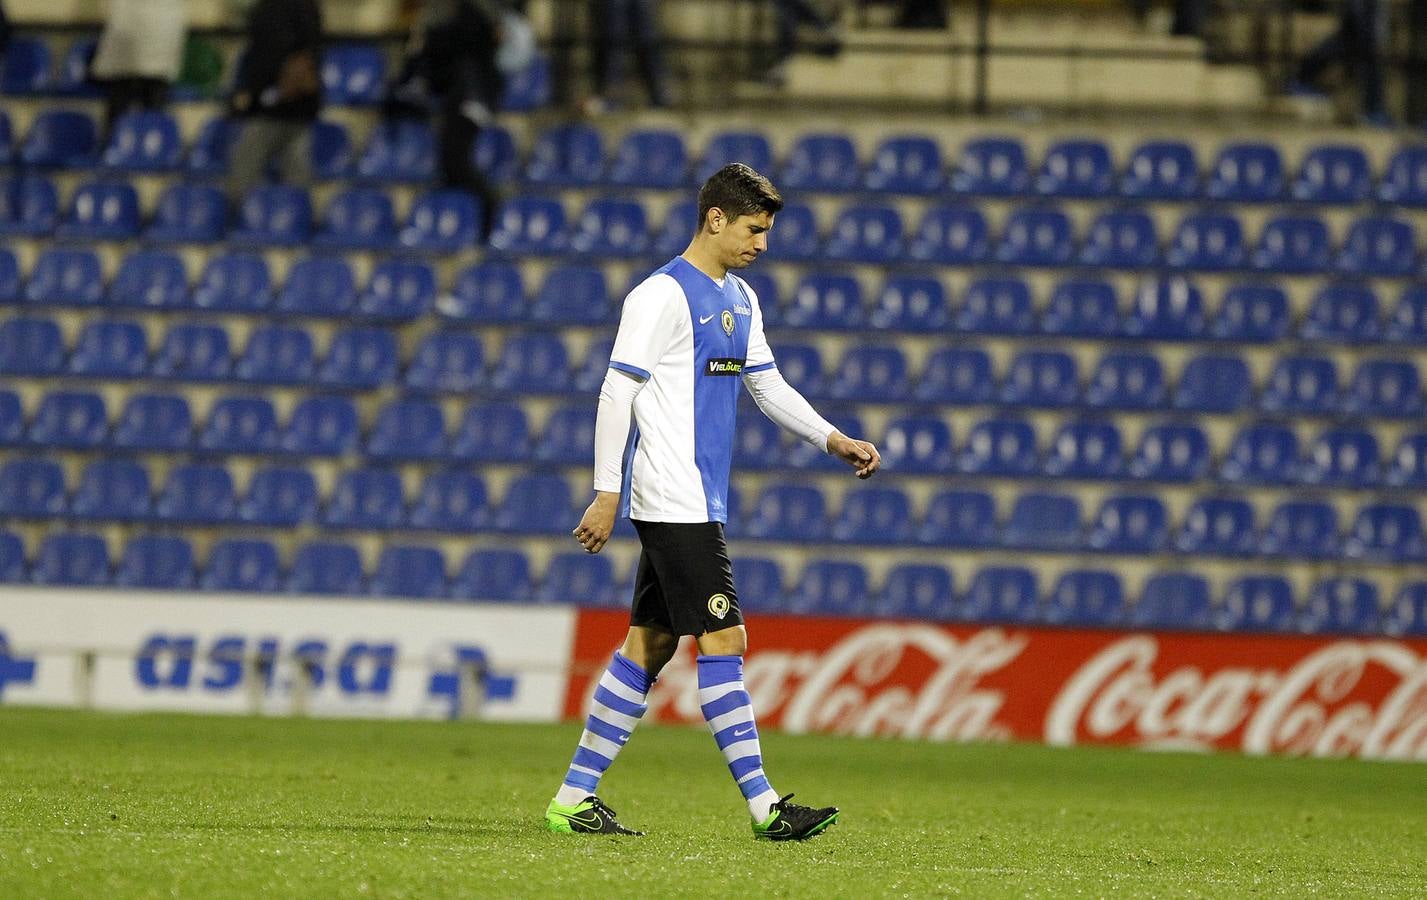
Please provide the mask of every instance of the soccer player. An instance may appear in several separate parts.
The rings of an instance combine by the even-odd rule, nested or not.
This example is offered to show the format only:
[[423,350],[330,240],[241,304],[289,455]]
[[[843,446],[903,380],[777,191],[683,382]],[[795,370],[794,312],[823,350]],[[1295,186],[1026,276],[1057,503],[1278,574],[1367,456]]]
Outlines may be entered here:
[[[556,832],[633,834],[596,795],[598,784],[644,713],[649,689],[684,634],[696,637],[698,690],[703,714],[750,811],[754,836],[771,840],[804,840],[820,833],[836,821],[837,807],[809,808],[779,798],[764,771],[753,709],[743,684],[742,659],[748,644],[724,537],[739,380],[769,419],[846,462],[865,480],[878,470],[881,458],[873,444],[847,437],[823,419],[780,375],[765,337],[758,298],[732,271],[750,266],[768,246],[768,233],[784,201],[769,180],[746,165],[734,163],[719,170],[700,188],[697,230],[686,250],[648,277],[628,294],[597,407],[594,498],[573,534],[588,553],[598,553],[609,539],[618,513],[632,519],[642,546],[627,637],[598,683],[586,727],[560,788],[546,810],[547,827]],[[636,427],[629,442],[631,413]]]

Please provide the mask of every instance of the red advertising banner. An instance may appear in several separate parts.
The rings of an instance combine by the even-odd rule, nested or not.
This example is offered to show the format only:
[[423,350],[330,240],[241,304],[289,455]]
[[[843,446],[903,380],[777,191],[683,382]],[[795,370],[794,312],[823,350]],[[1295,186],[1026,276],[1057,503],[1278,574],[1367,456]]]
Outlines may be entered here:
[[[1239,750],[1243,752],[1427,761],[1427,641],[1312,636],[1163,633],[964,626],[902,621],[765,617],[752,623],[744,677],[761,725],[792,731],[947,740],[1028,740],[1060,745],[1103,743],[1159,748]],[[580,717],[593,683],[628,629],[627,613],[580,611],[565,716]],[[648,716],[667,722],[700,723],[693,644],[688,640],[652,690]]]

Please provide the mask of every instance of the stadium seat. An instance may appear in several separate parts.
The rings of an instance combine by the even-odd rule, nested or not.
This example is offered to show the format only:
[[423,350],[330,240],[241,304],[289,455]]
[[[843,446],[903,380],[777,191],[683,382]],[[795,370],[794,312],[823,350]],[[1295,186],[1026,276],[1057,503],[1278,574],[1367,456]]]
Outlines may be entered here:
[[215,117],[205,123],[192,143],[187,164],[188,171],[194,175],[210,177],[226,174],[233,147],[241,136],[242,122],[237,118]]
[[318,507],[318,490],[313,474],[305,468],[267,467],[256,470],[251,479],[247,491],[238,508],[238,518],[246,524],[266,528],[290,528],[315,521]]
[[187,399],[180,395],[140,393],[129,396],[113,427],[112,444],[118,448],[135,451],[178,452],[188,449],[192,438],[193,418]]
[[367,456],[382,461],[441,459],[447,455],[447,445],[444,415],[437,402],[423,399],[403,398],[386,403],[378,412],[365,445]]
[[1017,352],[1012,358],[998,398],[1002,403],[1015,406],[1057,408],[1072,407],[1078,402],[1080,391],[1077,368],[1074,357],[1067,352],[1055,350],[1029,350]]
[[1394,636],[1418,637],[1427,636],[1427,583],[1415,582],[1403,585],[1387,609],[1382,613],[1381,620],[1382,629],[1386,634]]
[[1190,358],[1182,371],[1172,399],[1175,409],[1203,413],[1233,413],[1245,409],[1251,401],[1252,385],[1247,364],[1242,357],[1214,354],[1203,354]]
[[991,402],[995,392],[995,380],[989,356],[984,350],[960,347],[942,347],[933,351],[926,361],[913,394],[914,399],[923,402],[962,405],[978,405]]
[[54,183],[48,177],[32,174],[10,174],[0,179],[0,236],[11,237],[41,237],[50,235],[56,229],[59,219],[59,207],[58,194]]
[[1063,266],[1070,262],[1074,251],[1073,224],[1065,211],[1052,207],[1033,206],[1016,208],[1009,215],[995,250],[994,259],[1002,264],[1022,266]]
[[141,522],[153,515],[154,504],[153,487],[148,480],[148,470],[130,459],[97,459],[86,466],[70,505],[70,518],[112,522]]
[[1108,197],[1114,192],[1114,166],[1109,147],[1099,139],[1082,139],[1057,140],[1047,149],[1034,182],[1035,191],[1044,196],[1081,199]]
[[64,474],[58,463],[48,460],[21,458],[13,458],[0,465],[0,516],[16,518],[31,518],[50,519],[62,516],[66,509],[66,500]]
[[[800,203],[790,202],[778,213],[776,229],[771,234],[767,253],[771,259],[783,261],[809,261],[819,257],[820,245],[819,232],[815,215],[811,207]],[[688,242],[690,229],[686,225],[680,230],[683,237],[675,252],[680,252]],[[690,216],[688,220],[695,220],[697,216]]]
[[615,599],[616,584],[612,564],[607,556],[592,556],[580,552],[556,553],[548,562],[543,576],[534,596],[535,601],[545,603],[576,604],[583,606],[611,606]]
[[1285,191],[1286,178],[1282,158],[1276,146],[1264,143],[1240,142],[1225,145],[1220,151],[1212,168],[1206,194],[1210,200],[1228,203],[1246,203],[1273,202],[1281,199]]
[[86,248],[51,245],[42,250],[34,265],[24,289],[25,300],[32,306],[96,306],[104,300],[104,282],[101,263],[96,251]]
[[1191,424],[1160,423],[1149,427],[1143,432],[1137,449],[1129,464],[1129,473],[1133,479],[1177,483],[1188,483],[1201,480],[1207,473],[1210,461],[1210,450],[1207,436],[1199,427]]
[[1044,621],[1050,624],[1068,627],[1103,627],[1118,624],[1125,615],[1124,589],[1119,575],[1111,571],[1093,570],[1068,570],[1061,575],[1047,597],[1041,614]]
[[607,178],[608,182],[616,186],[662,190],[668,190],[684,186],[689,168],[688,152],[682,134],[672,130],[634,130],[625,135],[613,154]]
[[991,495],[983,491],[961,490],[954,489],[940,492],[932,497],[916,535],[917,542],[927,546],[966,548],[986,547],[994,545],[997,525],[995,503]]
[[477,549],[470,552],[451,581],[450,590],[453,598],[519,603],[530,601],[534,592],[527,556],[518,550],[506,549]]
[[825,330],[846,330],[862,328],[864,318],[862,294],[858,280],[851,275],[812,273],[802,279],[793,295],[780,311],[780,324],[786,327]]
[[192,293],[192,304],[199,309],[210,312],[244,314],[258,313],[267,310],[272,304],[272,282],[269,268],[264,257],[255,253],[226,253],[210,257]]
[[572,380],[573,393],[586,395],[597,394],[601,387],[608,371],[613,345],[613,337],[596,339],[587,346],[584,358],[575,368]]
[[403,524],[405,510],[400,477],[394,471],[383,469],[354,469],[341,472],[320,516],[322,524],[330,528],[373,530],[397,528]]
[[294,555],[292,565],[285,584],[286,591],[294,594],[358,596],[364,594],[364,576],[360,557],[357,548],[348,543],[328,541],[315,541],[300,545]]
[[1303,484],[1328,487],[1355,488],[1375,486],[1380,479],[1379,446],[1376,436],[1369,430],[1347,426],[1328,429],[1319,434],[1307,449],[1304,462],[1300,469],[1300,479]]
[[[947,327],[948,315],[945,288],[937,278],[914,276],[891,276],[883,285],[866,320],[874,329],[934,334]],[[760,303],[765,304],[765,324],[767,324],[766,307],[769,302],[759,291]]]
[[889,568],[881,592],[874,601],[873,614],[880,618],[897,617],[919,620],[945,621],[955,616],[955,587],[952,573],[945,567],[933,564],[900,563]]
[[484,366],[484,353],[482,344],[477,336],[463,331],[440,331],[430,332],[417,346],[406,369],[403,380],[406,387],[413,390],[435,392],[461,392],[473,390],[481,383]]
[[14,145],[14,138],[12,122],[8,114],[0,110],[0,165],[9,166],[13,159]]
[[745,270],[739,272],[737,276],[743,283],[744,293],[752,292],[759,305],[765,327],[770,327],[779,324],[781,311],[780,304],[781,293],[776,280],[766,272]]
[[351,139],[347,128],[340,123],[323,120],[313,122],[310,134],[310,157],[313,177],[320,180],[345,180],[350,176],[353,166]]
[[226,538],[218,541],[211,548],[206,565],[199,578],[199,588],[211,591],[227,591],[271,594],[279,591],[282,574],[277,548],[269,541],[261,539]]
[[[823,448],[811,443],[794,439],[783,452],[782,461],[786,467],[810,471],[819,471],[844,475],[849,471],[847,463],[839,458],[825,452]],[[846,434],[866,434],[867,430],[863,425],[855,409],[837,408],[826,408],[824,411],[832,423]]]
[[434,180],[436,172],[436,146],[434,133],[425,119],[394,118],[385,120],[372,130],[368,141],[357,161],[355,173],[361,180],[381,182],[410,182],[426,184]]
[[443,317],[461,322],[482,323],[507,323],[520,321],[526,317],[526,291],[521,270],[514,262],[488,259],[464,269],[457,275],[451,293],[439,296],[434,307]]
[[1086,539],[1086,546],[1092,550],[1123,555],[1146,556],[1163,552],[1168,546],[1167,512],[1163,503],[1158,497],[1135,495],[1112,495],[1104,499],[1091,524]]
[[1115,288],[1108,282],[1097,278],[1059,280],[1053,288],[1040,321],[1040,330],[1047,334],[1078,338],[1104,338],[1116,336],[1121,332],[1121,317]]
[[279,440],[279,448],[283,453],[305,456],[341,456],[355,450],[359,440],[357,411],[350,400],[340,397],[316,395],[303,398],[293,410]]
[[1028,623],[1035,620],[1038,612],[1038,578],[1032,569],[1014,566],[984,566],[977,570],[959,604],[960,615],[968,620],[987,623]]
[[650,256],[661,262],[679,254],[686,248],[698,222],[697,205],[695,201],[679,201],[669,207],[660,225],[652,234],[649,252]]
[[0,531],[0,584],[19,584],[24,582],[30,577],[23,544],[18,536],[9,531]]
[[168,477],[155,502],[154,513],[156,519],[168,523],[192,525],[208,525],[223,524],[235,521],[237,513],[237,501],[232,476],[229,471],[220,465],[183,463],[169,470]]
[[1389,341],[1414,344],[1427,344],[1427,286],[1408,284],[1401,292],[1397,304],[1383,330],[1383,337]]
[[897,194],[930,194],[938,192],[944,184],[943,163],[938,143],[932,138],[918,135],[895,135],[886,138],[877,146],[861,178],[861,188],[874,193]]
[[520,159],[519,152],[512,134],[508,129],[497,125],[489,125],[482,128],[477,136],[472,152],[474,162],[478,170],[491,182],[498,185],[508,185],[515,181],[519,174]]
[[1289,304],[1286,292],[1278,284],[1263,282],[1234,282],[1225,289],[1217,314],[1209,327],[1209,336],[1218,340],[1259,343],[1269,343],[1281,340],[1287,335],[1290,322]]
[[1199,168],[1194,148],[1187,142],[1171,140],[1143,142],[1133,150],[1120,183],[1120,191],[1124,196],[1135,199],[1153,201],[1180,201],[1194,199],[1200,192]]
[[392,332],[381,328],[361,327],[349,327],[336,333],[318,370],[318,383],[327,387],[355,390],[369,390],[395,382],[398,362],[395,337]]
[[895,488],[876,488],[862,487],[849,492],[844,498],[840,513],[834,518],[830,536],[832,540],[843,542],[853,541],[884,544],[899,544],[912,542],[914,529],[910,499],[902,490]]
[[856,203],[843,208],[837,215],[823,251],[828,260],[870,264],[886,264],[898,260],[902,254],[903,225],[901,216],[895,207]]
[[97,393],[56,390],[44,395],[35,413],[28,432],[28,443],[36,447],[72,450],[91,450],[99,448],[106,442],[108,430],[107,410],[103,397]]
[[126,113],[119,118],[101,158],[105,167],[125,172],[170,172],[180,165],[183,147],[177,121],[168,113],[152,110],[139,110]]
[[607,197],[590,200],[572,227],[567,247],[571,252],[600,258],[641,256],[647,252],[649,240],[649,229],[643,204],[633,200]]
[[57,323],[49,319],[18,317],[0,322],[0,374],[15,376],[43,376],[60,374],[64,368],[65,352],[64,341]]
[[500,505],[496,508],[492,524],[495,530],[518,533],[536,533],[568,535],[578,523],[578,515],[574,507],[569,485],[563,477],[551,474],[526,474],[515,477],[509,485]]
[[475,247],[480,235],[483,212],[476,200],[466,191],[455,189],[433,190],[416,198],[405,223],[398,234],[400,247],[420,253],[453,254]]
[[951,175],[952,191],[962,194],[1006,197],[1028,193],[1032,187],[1025,147],[1018,137],[986,137],[969,140],[964,146]]
[[1209,584],[1202,575],[1178,572],[1152,574],[1145,582],[1138,601],[1130,611],[1127,624],[1139,628],[1189,630],[1207,630],[1211,623],[1211,601]]
[[1284,485],[1296,483],[1300,449],[1297,434],[1287,425],[1269,422],[1259,422],[1246,425],[1237,432],[1219,468],[1219,479],[1226,483],[1260,485]]
[[1404,434],[1392,458],[1390,466],[1384,477],[1384,483],[1389,486],[1419,489],[1427,488],[1427,432],[1418,432]]
[[815,487],[804,485],[773,484],[764,489],[744,524],[743,533],[752,538],[785,541],[818,541],[824,538],[827,530],[825,498],[821,491]]
[[499,106],[502,111],[512,113],[529,112],[550,104],[553,89],[552,62],[548,55],[537,52],[530,64],[505,78],[505,88]]
[[107,546],[102,536],[91,534],[67,533],[51,533],[44,537],[36,554],[31,576],[36,584],[77,587],[97,587],[109,584],[111,564]]
[[0,389],[0,446],[17,446],[22,444],[25,424],[25,416],[19,396],[12,390]]
[[357,296],[355,309],[358,317],[365,320],[389,323],[405,323],[414,321],[426,315],[436,302],[437,278],[433,265],[421,260],[390,258],[378,262],[370,275],[366,285]]
[[385,60],[380,48],[374,44],[358,43],[332,44],[323,48],[320,72],[324,102],[333,105],[372,105],[381,101],[386,85]]
[[209,412],[207,421],[199,430],[196,443],[197,448],[206,452],[224,454],[260,454],[271,453],[277,448],[278,436],[277,416],[272,401],[264,397],[238,396],[225,396],[217,399]]
[[971,265],[986,261],[990,255],[990,233],[984,214],[977,207],[964,205],[939,205],[928,208],[916,229],[907,239],[905,254],[910,260],[941,265]]
[[1225,271],[1240,268],[1246,263],[1248,256],[1245,246],[1242,223],[1231,213],[1209,210],[1187,213],[1181,220],[1165,252],[1164,258],[1167,265],[1174,269],[1201,271]]
[[1394,278],[1408,276],[1416,270],[1418,261],[1416,231],[1411,222],[1388,215],[1376,216],[1365,216],[1354,221],[1335,260],[1336,270],[1350,276]]
[[1414,363],[1406,360],[1365,360],[1360,363],[1343,395],[1342,408],[1347,414],[1371,417],[1417,417],[1423,410],[1422,384],[1418,368]]
[[341,256],[309,256],[296,260],[274,299],[273,308],[275,312],[294,316],[343,318],[350,317],[356,309],[357,291],[351,265]]
[[1159,341],[1174,340],[1197,340],[1206,332],[1205,312],[1202,292],[1194,282],[1181,276],[1144,278],[1135,291],[1130,313],[1121,327],[1126,336]]
[[1159,244],[1154,220],[1145,209],[1135,208],[1109,209],[1099,214],[1090,227],[1078,259],[1082,265],[1104,268],[1140,269],[1156,265],[1159,260]]
[[231,368],[231,352],[228,334],[221,325],[210,325],[191,323],[179,323],[171,326],[165,334],[150,368],[151,374],[157,377],[188,381],[222,381],[228,379]]
[[1331,268],[1331,239],[1325,222],[1316,216],[1284,214],[1271,217],[1264,225],[1250,260],[1253,267],[1261,271],[1278,274],[1307,274],[1326,271]]
[[562,188],[592,187],[600,182],[605,168],[603,139],[599,130],[592,125],[581,123],[551,125],[536,136],[525,170],[525,180],[532,185]]
[[489,239],[489,248],[493,251],[514,256],[557,254],[563,251],[565,243],[565,212],[559,200],[526,196],[516,196],[503,202]]
[[1032,333],[1035,328],[1033,303],[1029,286],[1025,280],[1012,275],[994,275],[977,278],[968,285],[961,304],[954,317],[954,326],[958,331],[974,334],[993,334],[1024,335]]
[[182,308],[188,305],[188,272],[181,256],[165,250],[141,250],[128,253],[120,263],[120,267],[107,292],[107,301],[110,306],[166,311]]
[[788,383],[808,397],[822,397],[825,380],[821,356],[816,346],[809,344],[780,343],[777,354],[777,368]]
[[716,171],[728,163],[741,162],[760,172],[773,172],[773,153],[767,137],[756,132],[725,131],[713,135],[707,143],[694,171],[694,182],[701,185]]
[[1288,581],[1282,577],[1269,575],[1248,575],[1234,579],[1230,584],[1221,603],[1214,613],[1214,624],[1220,631],[1245,632],[1285,632],[1293,629],[1295,614],[1293,591]]
[[559,464],[592,464],[594,455],[595,409],[587,402],[577,402],[555,409],[547,420],[543,431],[533,448],[533,459],[540,462]]
[[737,469],[765,470],[780,467],[785,464],[783,447],[784,439],[782,429],[763,415],[751,413],[740,417],[734,437],[733,464]]
[[1016,498],[1002,534],[1002,545],[1016,550],[1039,551],[1076,550],[1082,545],[1081,508],[1079,499],[1073,495],[1035,491],[1023,493]]
[[749,612],[770,613],[786,611],[787,603],[782,567],[775,559],[740,554],[732,563],[732,573],[740,608],[745,614]]
[[313,244],[318,247],[338,249],[365,249],[376,250],[393,247],[393,235],[397,230],[395,215],[390,197],[382,189],[367,187],[351,187],[336,195],[328,204],[319,229],[313,237]]
[[959,470],[968,475],[995,476],[1030,476],[1038,470],[1036,438],[1033,426],[1025,420],[1005,418],[990,418],[979,422],[972,428],[958,461]]
[[1174,547],[1180,553],[1202,556],[1247,556],[1253,554],[1258,543],[1254,527],[1254,508],[1248,501],[1238,498],[1210,497],[1196,500],[1187,512],[1182,526],[1174,540]]
[[5,54],[0,59],[4,66],[0,70],[0,92],[9,95],[26,95],[41,94],[47,89],[52,62],[52,56],[48,42],[43,38],[24,36],[16,36],[9,41]]
[[442,599],[448,596],[444,556],[439,548],[423,546],[391,545],[382,548],[369,583],[369,590],[373,595],[427,600]]
[[1071,421],[1062,426],[1053,441],[1044,465],[1044,474],[1053,478],[1098,479],[1113,479],[1122,476],[1125,463],[1120,430],[1110,421]]
[[1387,165],[1378,188],[1378,200],[1391,207],[1419,207],[1427,205],[1427,147],[1419,145],[1405,145],[1396,150]]
[[1339,407],[1337,368],[1330,358],[1311,356],[1286,356],[1279,359],[1265,384],[1259,404],[1264,411],[1274,413],[1315,414],[1330,414]]
[[269,184],[253,188],[242,201],[237,225],[227,238],[234,245],[295,248],[307,244],[311,237],[313,226],[311,202],[305,190],[294,186]]
[[1345,536],[1342,548],[1343,556],[1349,559],[1388,563],[1421,562],[1427,555],[1427,544],[1424,540],[1423,528],[1419,512],[1414,506],[1393,504],[1370,504],[1360,507]]
[[1301,202],[1327,204],[1355,204],[1367,199],[1372,189],[1372,177],[1371,166],[1363,150],[1355,145],[1330,144],[1312,147],[1304,158],[1293,180],[1290,191],[1293,198]]
[[252,331],[242,352],[234,364],[233,377],[239,380],[256,384],[297,385],[310,383],[315,375],[315,353],[312,335],[304,328],[271,324],[260,325]]
[[1279,558],[1317,560],[1337,557],[1339,543],[1337,511],[1330,503],[1318,501],[1286,501],[1276,507],[1262,533],[1259,548],[1260,555]]
[[802,192],[845,192],[856,189],[859,179],[859,165],[856,148],[846,135],[837,133],[802,134],[793,144],[778,176],[778,183],[788,190]]
[[489,376],[490,386],[502,391],[525,393],[562,392],[567,386],[570,378],[568,354],[564,344],[557,335],[531,332],[510,334],[502,345],[500,355]]
[[47,109],[39,113],[32,122],[19,153],[19,161],[27,166],[61,169],[81,169],[93,166],[98,159],[98,134],[94,120],[85,113],[69,109]]
[[158,535],[148,534],[135,536],[129,540],[114,574],[114,583],[121,587],[161,590],[175,590],[193,588],[197,582],[192,544],[185,538],[173,535]]
[[1370,634],[1378,632],[1381,617],[1379,594],[1376,584],[1365,579],[1349,577],[1331,577],[1318,581],[1314,586],[1300,614],[1298,627],[1305,632],[1317,634]]
[[603,324],[610,320],[614,311],[610,302],[603,270],[596,265],[578,264],[567,264],[550,269],[532,299],[529,312],[533,321],[565,326],[574,325],[591,326]]
[[1319,289],[1314,296],[1300,328],[1300,335],[1305,341],[1320,342],[1358,343],[1375,341],[1379,334],[1378,298],[1371,286],[1359,283],[1330,283]]
[[841,560],[814,560],[806,565],[789,593],[790,610],[803,614],[845,616],[865,616],[871,612],[871,595],[867,570],[859,562]]
[[908,415],[891,420],[879,445],[885,466],[890,470],[912,474],[941,474],[951,472],[955,466],[951,428],[942,419],[928,415]]
[[408,525],[413,528],[456,533],[473,533],[483,528],[488,514],[486,489],[483,480],[477,475],[468,471],[453,469],[433,471],[426,475],[408,517]]

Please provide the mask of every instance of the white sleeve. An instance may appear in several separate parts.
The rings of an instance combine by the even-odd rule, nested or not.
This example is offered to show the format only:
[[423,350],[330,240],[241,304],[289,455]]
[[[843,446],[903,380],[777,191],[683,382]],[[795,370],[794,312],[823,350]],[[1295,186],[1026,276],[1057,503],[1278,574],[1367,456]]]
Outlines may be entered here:
[[746,283],[739,279],[739,283],[750,301],[752,316],[751,329],[745,359],[745,372],[755,372],[772,369],[775,363],[773,354],[765,336],[760,303],[756,294]]
[[808,402],[797,390],[787,383],[771,362],[769,367],[752,372],[745,370],[743,381],[761,411],[773,422],[826,452],[828,438],[836,429],[818,414]]
[[679,332],[680,325],[687,322],[688,306],[677,283],[671,276],[660,274],[647,279],[633,289],[623,303],[620,323],[611,354],[610,367],[647,380],[660,360],[668,351]]
[[595,451],[594,490],[619,494],[623,484],[622,462],[629,433],[634,399],[644,384],[644,380],[611,367],[606,373],[599,396],[595,429]]

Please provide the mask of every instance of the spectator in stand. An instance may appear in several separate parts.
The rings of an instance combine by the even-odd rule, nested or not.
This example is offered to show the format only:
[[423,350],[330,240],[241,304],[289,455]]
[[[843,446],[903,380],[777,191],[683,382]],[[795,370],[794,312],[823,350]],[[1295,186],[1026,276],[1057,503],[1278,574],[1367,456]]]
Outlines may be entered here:
[[0,0],[0,57],[1,59],[9,43],[11,35],[11,27],[4,8],[3,0]]
[[232,154],[228,191],[235,204],[253,187],[262,181],[266,167],[276,158],[280,158],[280,173],[285,182],[304,185],[311,182],[311,124],[317,119],[321,106],[320,58],[323,32],[320,8],[316,0],[258,0],[249,10],[246,29],[247,40],[235,81],[230,110],[245,120]]
[[133,108],[158,109],[166,103],[170,86],[180,74],[187,29],[185,0],[110,0],[107,18],[90,67],[90,77],[102,86],[105,93],[105,132],[110,134],[119,117]]
[[1289,89],[1290,93],[1311,96],[1322,96],[1317,82],[1334,63],[1341,63],[1347,73],[1356,83],[1361,95],[1360,114],[1365,123],[1386,127],[1392,124],[1385,107],[1382,54],[1386,41],[1388,14],[1383,0],[1339,0],[1337,29],[1308,53],[1301,62]]
[[586,115],[598,115],[610,109],[608,94],[619,80],[626,51],[631,51],[652,105],[658,108],[668,108],[671,104],[667,86],[667,77],[658,30],[655,0],[589,0],[589,16],[592,38],[592,76],[594,94],[585,100],[583,108]]
[[775,30],[774,59],[767,71],[767,79],[771,84],[780,85],[786,81],[786,63],[798,47],[797,35],[799,26],[805,25],[816,31],[818,38],[812,45],[813,51],[824,56],[835,56],[841,51],[842,43],[836,34],[831,20],[810,0],[772,0]]

